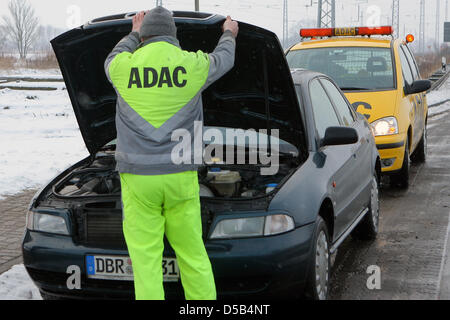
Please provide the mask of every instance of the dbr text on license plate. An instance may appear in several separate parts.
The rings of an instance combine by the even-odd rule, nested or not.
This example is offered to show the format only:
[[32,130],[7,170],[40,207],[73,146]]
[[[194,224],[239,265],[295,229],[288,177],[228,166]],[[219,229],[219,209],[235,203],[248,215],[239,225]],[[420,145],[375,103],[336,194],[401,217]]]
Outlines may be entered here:
[[[126,256],[115,256],[93,255],[87,255],[86,260],[87,274],[88,278],[110,280],[117,280],[132,281],[133,277],[132,264],[130,258]],[[176,259],[172,258],[163,258],[162,265],[164,282],[178,282],[180,275]]]

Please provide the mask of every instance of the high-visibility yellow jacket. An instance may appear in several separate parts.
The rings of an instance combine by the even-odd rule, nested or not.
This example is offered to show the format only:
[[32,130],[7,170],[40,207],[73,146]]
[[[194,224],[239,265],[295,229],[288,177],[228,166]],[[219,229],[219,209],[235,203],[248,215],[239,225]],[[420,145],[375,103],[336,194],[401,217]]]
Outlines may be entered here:
[[[193,156],[202,153],[203,143],[199,123],[203,124],[202,92],[211,84],[220,78],[234,66],[236,42],[231,32],[227,30],[220,39],[218,45],[212,54],[208,54],[201,51],[191,52],[182,50],[176,38],[166,36],[154,37],[140,45],[138,33],[133,32],[120,41],[107,58],[105,62],[105,71],[117,94],[116,118],[117,136],[117,145],[116,154],[117,168],[120,173],[128,173],[140,175],[161,175],[196,170],[201,163]],[[183,143],[189,144],[191,153],[182,163],[174,163],[173,155],[181,137],[173,137],[172,133],[180,129],[185,131],[190,140]]]

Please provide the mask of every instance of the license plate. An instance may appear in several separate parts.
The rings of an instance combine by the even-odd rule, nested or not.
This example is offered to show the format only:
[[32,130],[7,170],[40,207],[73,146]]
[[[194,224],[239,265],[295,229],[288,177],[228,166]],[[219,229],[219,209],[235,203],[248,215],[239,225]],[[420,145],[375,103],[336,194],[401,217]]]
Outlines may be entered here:
[[[130,258],[126,256],[115,256],[93,255],[86,256],[87,277],[94,279],[112,280],[133,281],[133,276],[132,263]],[[177,262],[175,258],[163,258],[162,265],[164,282],[176,282],[180,279],[180,274]]]

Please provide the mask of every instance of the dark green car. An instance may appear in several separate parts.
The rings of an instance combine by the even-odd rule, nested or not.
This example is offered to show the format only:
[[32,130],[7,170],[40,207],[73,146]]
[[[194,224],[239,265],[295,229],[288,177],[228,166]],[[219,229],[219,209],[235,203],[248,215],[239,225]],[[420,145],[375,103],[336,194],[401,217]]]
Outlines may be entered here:
[[[205,91],[203,97],[205,125],[219,132],[239,128],[238,133],[248,135],[259,129],[259,150],[245,141],[231,146],[231,150],[240,149],[248,159],[256,153],[270,159],[277,159],[276,163],[230,164],[215,156],[199,168],[204,241],[213,267],[219,298],[242,296],[301,297],[305,294],[316,299],[326,299],[329,287],[330,256],[349,234],[361,239],[373,239],[378,232],[378,182],[381,166],[371,129],[364,117],[356,113],[333,81],[324,75],[304,70],[289,70],[282,48],[275,33],[241,22],[238,39],[235,68]],[[61,35],[52,41],[84,140],[91,155],[63,172],[40,191],[32,201],[23,243],[23,258],[27,271],[45,298],[114,299],[133,298],[132,266],[122,232],[122,209],[119,178],[115,168],[114,154],[116,95],[104,73],[103,66],[106,57],[118,41],[131,30],[131,13],[98,19]],[[181,48],[191,51],[201,50],[211,52],[219,40],[224,17],[202,13],[174,12]],[[182,298],[182,289],[175,255],[166,240],[163,267],[167,298]],[[229,152],[230,146],[204,138],[207,146],[215,144]],[[225,184],[215,181],[217,174],[235,178]],[[262,173],[271,166],[276,169],[269,175]],[[267,152],[275,144],[277,149]]]

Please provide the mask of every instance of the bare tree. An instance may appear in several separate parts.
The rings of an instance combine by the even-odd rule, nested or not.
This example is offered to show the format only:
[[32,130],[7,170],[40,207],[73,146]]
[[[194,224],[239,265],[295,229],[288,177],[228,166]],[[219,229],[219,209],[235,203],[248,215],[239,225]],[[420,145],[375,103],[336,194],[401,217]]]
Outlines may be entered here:
[[39,24],[38,19],[35,15],[34,8],[25,0],[10,0],[8,7],[11,17],[5,16],[2,17],[4,23],[4,27],[8,35],[14,43],[19,53],[21,59],[25,59],[31,47]]
[[37,30],[36,34],[34,38],[35,40],[33,45],[33,49],[36,51],[47,53],[49,52],[53,52],[51,46],[50,41],[58,35],[64,32],[64,30],[48,25],[40,25]]
[[0,25],[0,41],[1,45],[0,48],[0,55],[4,56],[2,55],[5,53],[6,45],[5,45],[7,41],[6,31],[4,27]]

